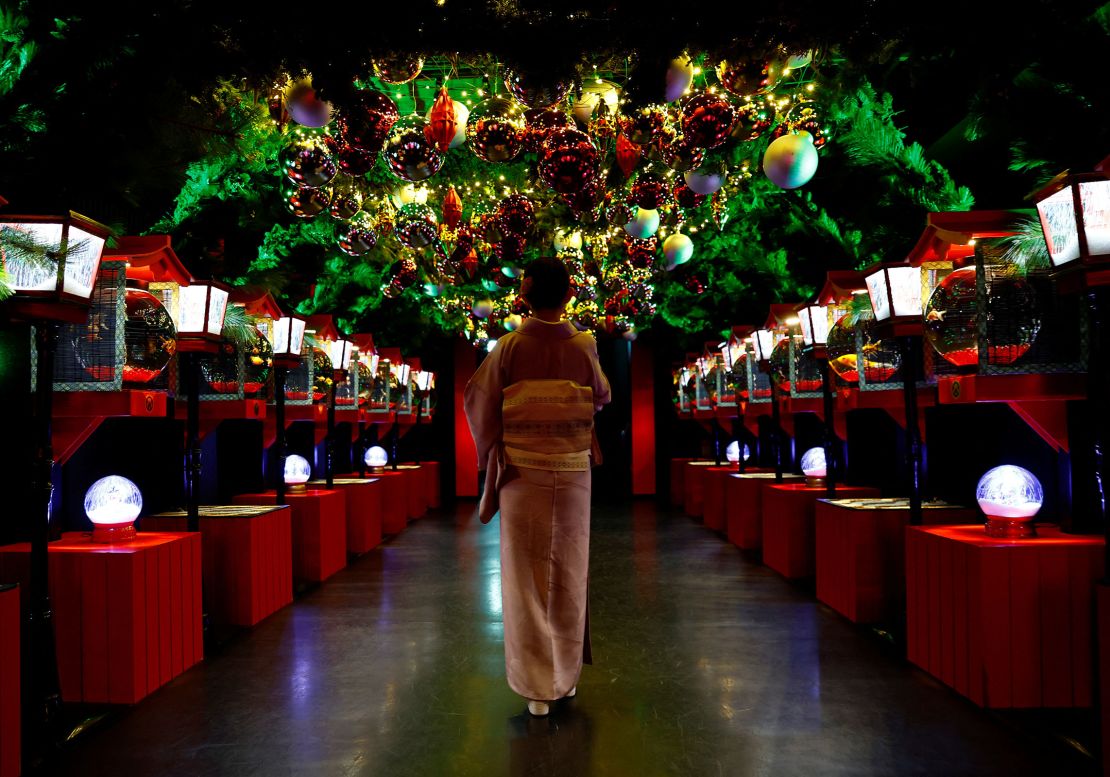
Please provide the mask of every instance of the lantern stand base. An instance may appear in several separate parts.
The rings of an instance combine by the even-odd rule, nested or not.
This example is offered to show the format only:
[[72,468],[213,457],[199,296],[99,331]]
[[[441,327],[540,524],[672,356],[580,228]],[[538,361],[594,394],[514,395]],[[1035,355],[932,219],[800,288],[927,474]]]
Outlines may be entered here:
[[1034,522],[1027,518],[1009,518],[988,516],[985,526],[986,534],[993,538],[1016,539],[1029,538],[1037,536]]
[[296,494],[305,493],[307,490],[307,484],[302,483],[300,484],[286,484],[285,491],[291,494]]
[[124,525],[111,525],[95,526],[91,538],[91,542],[99,544],[123,544],[131,542],[136,538],[136,531],[133,523]]
[[806,485],[810,488],[825,488],[831,480],[826,477],[816,477],[806,476]]

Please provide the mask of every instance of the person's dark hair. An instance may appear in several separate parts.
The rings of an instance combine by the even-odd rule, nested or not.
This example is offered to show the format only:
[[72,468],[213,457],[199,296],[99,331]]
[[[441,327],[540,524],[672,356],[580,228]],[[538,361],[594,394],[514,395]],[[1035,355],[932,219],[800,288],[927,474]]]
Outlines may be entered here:
[[560,259],[549,257],[543,257],[530,262],[526,267],[523,274],[524,282],[522,295],[532,310],[549,310],[561,307],[570,287],[570,278],[568,270]]

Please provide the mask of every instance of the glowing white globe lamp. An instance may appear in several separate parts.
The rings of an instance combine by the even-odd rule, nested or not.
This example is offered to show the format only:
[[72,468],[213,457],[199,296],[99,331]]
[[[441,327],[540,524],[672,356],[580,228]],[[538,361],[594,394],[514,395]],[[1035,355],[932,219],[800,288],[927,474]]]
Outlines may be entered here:
[[290,491],[303,491],[307,488],[306,484],[311,476],[311,468],[308,461],[300,455],[292,454],[287,457],[283,474],[286,485],[290,487]]
[[825,450],[821,446],[808,449],[803,455],[800,464],[802,471],[806,478],[808,487],[820,487],[826,484],[827,468]]
[[980,508],[987,517],[986,531],[989,536],[1007,538],[1036,537],[1033,519],[1043,504],[1043,489],[1038,479],[1026,469],[1013,465],[1002,465],[988,470],[979,480],[976,491],[976,499]]
[[[726,448],[726,458],[731,463],[738,463],[740,458],[740,447],[738,441],[732,441]],[[743,458],[746,462],[750,457],[750,448],[746,443],[743,447]]]
[[99,543],[120,543],[132,541],[135,537],[134,523],[142,508],[142,495],[136,484],[126,478],[114,474],[95,481],[85,494],[84,507],[87,516],[94,525],[92,540]]
[[382,446],[375,446],[368,448],[364,456],[364,461],[366,465],[373,473],[381,473],[388,464],[388,455],[386,451]]

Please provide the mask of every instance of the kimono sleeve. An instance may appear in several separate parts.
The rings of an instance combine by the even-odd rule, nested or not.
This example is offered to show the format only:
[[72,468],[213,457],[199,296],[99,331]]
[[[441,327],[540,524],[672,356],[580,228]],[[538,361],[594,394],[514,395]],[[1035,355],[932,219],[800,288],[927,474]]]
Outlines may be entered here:
[[502,380],[500,358],[502,347],[498,346],[483,362],[467,384],[464,395],[464,410],[476,446],[479,471],[486,469],[490,451],[500,441],[502,434]]

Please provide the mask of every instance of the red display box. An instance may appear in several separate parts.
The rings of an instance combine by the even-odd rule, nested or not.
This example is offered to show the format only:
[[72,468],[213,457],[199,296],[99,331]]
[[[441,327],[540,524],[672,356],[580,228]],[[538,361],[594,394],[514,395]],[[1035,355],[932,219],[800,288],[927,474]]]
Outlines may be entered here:
[[20,591],[16,584],[0,585],[0,777],[18,777],[21,770],[21,714],[20,675],[21,647],[20,643],[21,627]]
[[[49,582],[54,621],[62,699],[67,702],[134,704],[197,663],[203,658],[201,550],[200,534],[140,533],[133,542],[115,545],[92,543],[87,533],[68,533],[49,546]],[[19,580],[25,593],[30,561],[29,543],[0,547],[0,579]]]
[[1062,534],[1055,526],[1037,526],[1038,537],[1014,540],[990,538],[979,524],[967,526],[908,527],[906,536],[908,659],[978,705],[993,708],[1085,707],[1092,705],[1095,583],[1104,573],[1104,540],[1100,537]]
[[[825,486],[812,487],[803,482],[770,485],[763,491],[761,512],[763,537],[763,563],[788,579],[812,578],[816,573],[816,543],[815,510],[817,501],[828,493]],[[876,497],[880,494],[876,488],[837,485],[838,497]]]
[[703,523],[706,528],[720,532],[725,532],[727,527],[725,507],[726,485],[731,476],[737,473],[736,465],[715,467],[704,467],[701,476],[703,487]]
[[426,471],[422,465],[409,464],[407,465],[398,465],[397,471],[404,473],[407,478],[405,485],[406,493],[408,498],[407,507],[408,512],[407,516],[409,520],[418,518],[424,515],[428,507],[428,495],[426,483]]
[[718,466],[712,461],[691,461],[686,464],[685,471],[684,496],[684,509],[687,515],[698,518],[702,516],[704,508],[704,491],[705,487],[704,476],[708,468]]
[[440,463],[436,461],[429,461],[425,462],[419,462],[425,473],[425,484],[427,491],[427,508],[439,508],[442,504],[441,492]]
[[[728,540],[740,548],[748,551],[762,548],[762,500],[764,490],[777,482],[773,472],[749,469],[746,473],[729,475],[726,480],[725,491],[725,521]],[[782,483],[800,482],[802,477],[790,474],[784,474]]]
[[[384,482],[376,478],[333,478],[333,486],[338,490],[342,490],[346,497],[347,553],[357,556],[368,551],[379,545],[382,539],[382,503],[385,486]],[[323,489],[325,481],[310,481],[309,486]]]
[[[346,500],[343,491],[318,489],[286,493],[286,501],[291,509],[292,559],[292,573],[295,580],[313,583],[322,582],[347,565],[347,539]],[[233,500],[236,505],[275,505],[276,496],[274,492],[236,495]]]
[[684,509],[686,464],[697,460],[693,458],[672,458],[670,464],[670,498],[672,506]]
[[409,512],[409,498],[406,490],[409,486],[410,476],[403,470],[386,469],[380,473],[374,473],[373,477],[380,479],[384,486],[382,501],[382,529],[384,535],[395,535],[404,530],[407,524]]
[[[905,609],[905,529],[909,520],[909,507],[907,499],[819,499],[815,510],[817,598],[855,623],[893,622]],[[932,501],[923,504],[923,521],[929,525],[965,523],[976,518],[976,509]]]
[[[222,506],[200,506],[200,529],[203,551],[203,570],[207,611],[212,623],[221,625],[252,626],[293,601],[291,511],[287,506]],[[186,531],[188,518],[183,510],[143,517],[139,527],[144,531]]]

